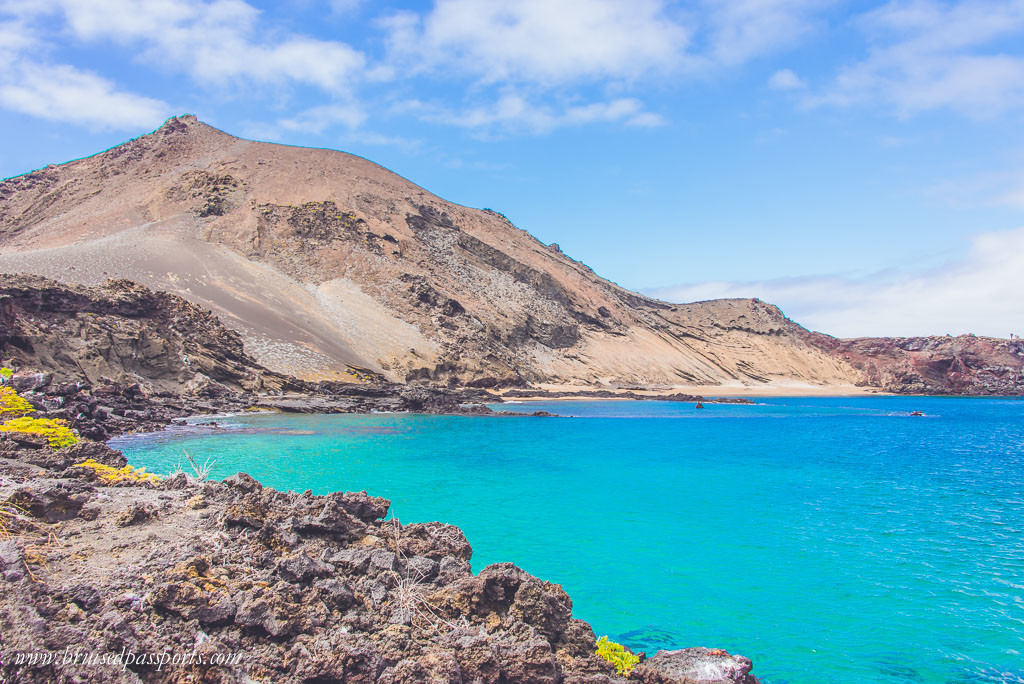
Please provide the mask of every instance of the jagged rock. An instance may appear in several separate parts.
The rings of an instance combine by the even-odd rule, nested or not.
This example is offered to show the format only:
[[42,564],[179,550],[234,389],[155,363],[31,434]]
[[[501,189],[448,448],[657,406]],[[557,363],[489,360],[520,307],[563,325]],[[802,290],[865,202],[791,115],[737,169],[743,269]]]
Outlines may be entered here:
[[[106,486],[96,481],[94,521],[72,516],[60,523],[61,549],[41,563],[26,558],[14,542],[0,542],[0,568],[10,590],[0,594],[0,616],[6,650],[62,650],[69,642],[100,651],[245,653],[238,664],[128,669],[142,681],[325,681],[376,682],[451,681],[622,684],[611,665],[595,655],[595,636],[587,624],[571,617],[571,600],[559,586],[543,582],[511,564],[492,565],[474,577],[470,571],[471,548],[459,529],[438,523],[406,525],[385,519],[389,503],[362,493],[321,496],[268,489],[241,473],[223,482],[190,483],[188,487]],[[73,668],[61,662],[34,669],[18,669],[5,659],[0,674],[6,680],[27,682],[119,680],[122,671]],[[72,478],[74,467],[61,473],[23,464],[31,479],[22,487],[33,492],[89,493],[91,485]],[[159,524],[110,524],[150,514],[159,505]],[[29,452],[24,449],[0,460],[0,476],[14,472],[11,457]],[[200,494],[207,505],[199,512],[188,502]],[[46,532],[45,501],[43,517],[32,523]],[[27,581],[29,567],[38,582]]]
[[157,511],[151,506],[135,503],[133,503],[120,514],[115,521],[115,524],[120,527],[124,527],[147,522],[157,516]]
[[403,553],[409,556],[425,556],[439,562],[446,557],[453,557],[469,561],[472,556],[472,548],[465,536],[460,529],[454,526],[441,523],[413,523],[403,527],[401,546]]
[[227,478],[223,481],[225,485],[243,492],[257,492],[262,490],[262,485],[248,474],[240,472]]
[[34,373],[16,373],[10,378],[9,383],[14,389],[21,392],[38,390],[47,387],[51,382],[54,376],[50,373],[40,372]]
[[334,570],[333,566],[318,560],[311,559],[304,551],[288,556],[279,561],[277,567],[278,574],[287,581],[302,584],[310,583],[315,578],[333,575]]
[[75,481],[65,482],[51,482],[43,481],[36,485],[21,487],[8,497],[7,501],[32,516],[50,523],[72,519],[77,516],[85,504],[92,499],[95,489],[87,484]]
[[23,551],[16,543],[14,539],[9,539],[0,541],[0,571],[2,571],[4,579],[9,582],[16,582],[25,577],[25,568],[23,562]]
[[752,666],[751,659],[738,655],[732,655],[721,649],[713,649],[699,647],[670,651],[658,651],[656,655],[645,660],[635,668],[632,678],[647,684],[757,684],[757,678],[751,674]]

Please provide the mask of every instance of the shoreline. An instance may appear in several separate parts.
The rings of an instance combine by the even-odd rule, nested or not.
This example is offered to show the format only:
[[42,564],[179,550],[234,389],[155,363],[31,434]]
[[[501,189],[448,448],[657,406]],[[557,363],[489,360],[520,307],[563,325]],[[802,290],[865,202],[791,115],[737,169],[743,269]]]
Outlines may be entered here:
[[[840,397],[903,396],[887,392],[875,387],[862,387],[854,385],[817,385],[790,383],[769,383],[761,385],[682,385],[663,388],[617,388],[539,383],[530,389],[516,388],[491,390],[497,395],[507,400],[590,400],[619,399],[614,396],[593,396],[598,392],[608,395],[620,394],[622,399],[637,399],[636,395],[644,399],[659,399],[682,395],[704,400],[753,397],[761,398],[776,397]],[[535,396],[517,396],[519,392],[544,392]]]
[[[459,527],[437,522],[404,523],[388,516],[390,501],[361,492],[336,492],[322,496],[268,488],[243,472],[212,482],[202,468],[160,477],[132,467],[120,451],[86,438],[61,450],[16,434],[0,436],[0,523],[0,574],[7,588],[0,599],[0,625],[4,633],[0,678],[29,682],[78,681],[84,671],[90,679],[163,682],[194,681],[476,681],[492,683],[515,681],[686,684],[709,672],[720,673],[709,684],[757,684],[750,659],[715,648],[695,647],[636,654],[633,672],[620,672],[599,650],[600,643],[590,624],[573,616],[571,599],[561,586],[535,577],[511,563],[495,563],[473,572],[471,545]],[[99,656],[84,663],[64,657],[64,648]]]

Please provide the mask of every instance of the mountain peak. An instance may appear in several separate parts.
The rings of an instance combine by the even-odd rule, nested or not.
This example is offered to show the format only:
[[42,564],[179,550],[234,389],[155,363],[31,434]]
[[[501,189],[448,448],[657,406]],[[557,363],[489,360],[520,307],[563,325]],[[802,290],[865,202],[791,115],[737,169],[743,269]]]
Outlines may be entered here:
[[168,118],[161,127],[152,134],[159,139],[172,135],[187,134],[191,136],[214,133],[230,137],[229,135],[201,121],[193,114],[183,114]]
[[184,127],[203,125],[194,114],[183,114],[168,118],[164,123],[157,131],[176,131],[180,130]]

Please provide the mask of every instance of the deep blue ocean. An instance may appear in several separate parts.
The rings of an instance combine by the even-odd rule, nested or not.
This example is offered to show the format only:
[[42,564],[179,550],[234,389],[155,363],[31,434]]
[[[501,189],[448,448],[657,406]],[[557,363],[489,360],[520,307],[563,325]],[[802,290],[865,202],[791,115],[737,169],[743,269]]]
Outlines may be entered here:
[[694,405],[663,402],[552,402],[503,405],[504,410],[548,410],[566,417],[456,417],[398,414],[313,416],[263,415],[223,418],[219,429],[184,428],[114,441],[134,464],[167,474],[190,452],[198,461],[214,459],[213,476],[219,479],[243,470],[272,487],[312,491],[363,490],[392,499],[392,513],[404,522],[443,521],[462,527],[474,548],[473,568],[510,560],[543,579],[562,584],[573,598],[575,616],[589,621],[597,633],[645,651],[688,646],[721,647],[754,659],[756,674],[769,684],[833,682],[1024,682],[1024,400],[947,398],[767,398],[754,405]]

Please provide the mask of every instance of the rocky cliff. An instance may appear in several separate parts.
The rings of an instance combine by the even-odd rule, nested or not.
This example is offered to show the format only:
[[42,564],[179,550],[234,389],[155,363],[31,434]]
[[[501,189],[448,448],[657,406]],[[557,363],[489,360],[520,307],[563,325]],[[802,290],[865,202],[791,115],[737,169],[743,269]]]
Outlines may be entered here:
[[[88,441],[59,451],[15,445],[0,439],[0,679],[15,682],[235,682],[328,683],[513,682],[609,684],[628,681],[598,655],[592,627],[572,615],[572,601],[559,585],[545,582],[506,562],[470,572],[471,546],[459,529],[442,523],[403,524],[385,519],[390,502],[361,493],[336,493],[324,496],[273,491],[241,473],[220,483],[200,481],[181,473],[161,482],[115,470],[126,465],[121,453]],[[712,649],[696,648],[658,654],[634,670],[630,680],[656,684],[756,684],[749,659]]]
[[110,277],[126,278],[209,308],[242,338],[246,351],[264,368],[309,379],[353,380],[354,375],[379,374],[390,380],[483,387],[541,382],[608,386],[755,385],[775,381],[817,384],[854,383],[862,378],[850,365],[804,340],[805,331],[772,306],[756,300],[726,300],[677,305],[644,297],[609,283],[553,246],[545,246],[496,212],[457,206],[364,159],[339,152],[243,141],[188,117],[171,118],[161,129],[92,157],[42,169],[0,183],[0,271],[38,273],[69,283],[98,285]]
[[112,280],[96,287],[68,285],[41,277],[0,274],[0,366],[23,370],[9,380],[40,412],[66,421],[86,436],[100,440],[125,431],[158,429],[174,418],[201,413],[241,410],[255,406],[287,411],[321,412],[413,411],[450,413],[491,412],[479,402],[501,400],[483,391],[387,383],[365,372],[358,375],[359,383],[309,382],[268,370],[249,356],[238,333],[225,327],[207,310],[174,295],[154,291],[126,280]]
[[862,384],[878,387],[888,392],[910,394],[1024,395],[1024,341],[982,337],[971,335],[932,337],[838,339],[815,333],[808,336],[809,341],[849,364],[863,374]]

